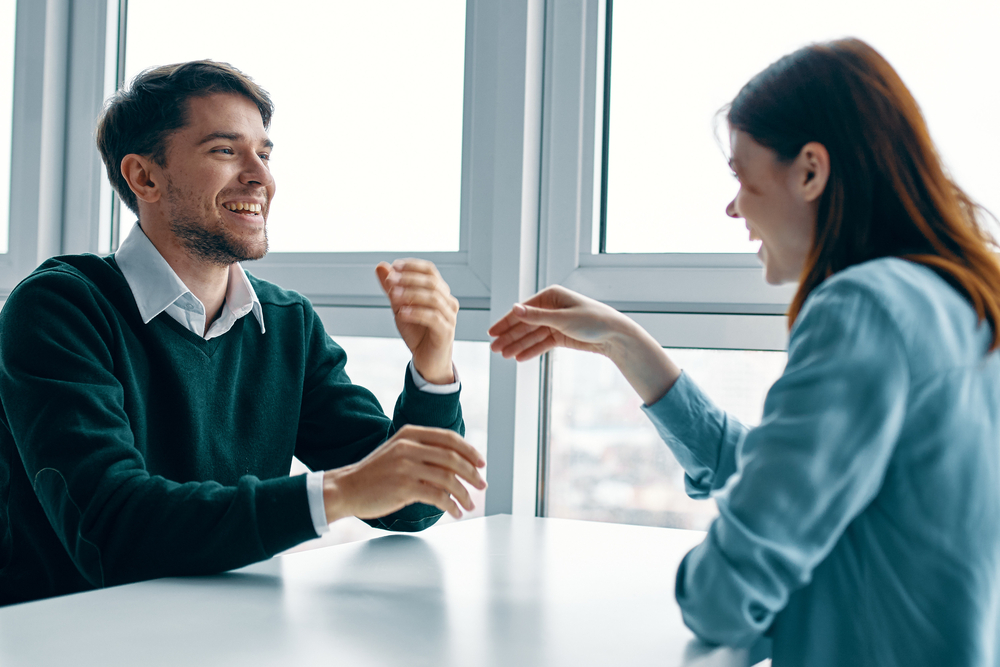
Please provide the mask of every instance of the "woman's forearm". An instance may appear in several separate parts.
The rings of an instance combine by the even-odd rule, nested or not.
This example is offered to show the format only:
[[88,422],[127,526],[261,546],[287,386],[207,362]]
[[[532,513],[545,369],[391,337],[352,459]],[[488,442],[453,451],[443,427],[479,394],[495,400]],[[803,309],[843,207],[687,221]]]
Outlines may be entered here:
[[619,329],[604,348],[605,355],[614,362],[624,376],[646,405],[652,405],[661,399],[672,387],[681,374],[681,370],[668,356],[660,345],[646,330],[629,318],[623,317]]

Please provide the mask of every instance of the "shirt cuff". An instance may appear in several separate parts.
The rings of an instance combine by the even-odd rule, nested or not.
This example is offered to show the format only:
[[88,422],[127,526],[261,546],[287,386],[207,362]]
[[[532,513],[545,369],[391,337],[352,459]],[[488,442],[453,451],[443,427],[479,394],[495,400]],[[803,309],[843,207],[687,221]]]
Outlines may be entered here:
[[321,536],[330,530],[326,517],[324,497],[323,496],[323,471],[307,473],[306,486],[310,513],[317,536]]
[[416,370],[411,359],[408,366],[411,376],[417,388],[422,391],[433,394],[443,395],[452,394],[458,392],[460,388],[460,378],[453,362],[452,366],[455,382],[448,384],[432,384],[422,377]]

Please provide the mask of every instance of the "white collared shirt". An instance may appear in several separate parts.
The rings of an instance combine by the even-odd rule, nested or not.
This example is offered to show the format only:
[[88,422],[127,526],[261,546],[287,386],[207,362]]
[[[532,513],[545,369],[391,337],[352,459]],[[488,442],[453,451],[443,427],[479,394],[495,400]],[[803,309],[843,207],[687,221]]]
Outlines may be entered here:
[[[161,313],[165,313],[189,330],[207,340],[224,334],[230,330],[237,320],[252,312],[260,327],[261,335],[265,334],[265,326],[261,304],[243,268],[237,263],[231,264],[226,296],[221,313],[205,332],[206,315],[205,306],[187,287],[145,234],[137,221],[114,255],[115,259],[131,290],[145,325]],[[308,472],[306,482],[310,514],[317,536],[329,532],[323,495],[323,471]],[[417,372],[411,360],[408,368],[415,385],[422,391],[438,394],[456,393],[461,387],[457,371],[454,367],[455,382],[447,385],[435,385],[430,383]]]
[[208,340],[227,333],[238,320],[252,311],[264,335],[265,325],[260,302],[242,267],[236,262],[229,267],[229,280],[223,308],[218,317],[205,332],[207,314],[204,305],[185,285],[136,223],[115,254],[115,259],[131,289],[143,322],[147,324],[163,311],[192,332]]

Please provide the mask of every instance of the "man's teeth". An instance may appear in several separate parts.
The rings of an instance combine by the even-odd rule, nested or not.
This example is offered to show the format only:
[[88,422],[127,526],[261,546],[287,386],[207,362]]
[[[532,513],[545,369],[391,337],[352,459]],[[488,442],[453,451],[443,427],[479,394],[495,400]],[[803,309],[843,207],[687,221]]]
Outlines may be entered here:
[[235,211],[246,211],[254,213],[260,213],[263,205],[254,203],[234,202],[236,203],[227,203],[223,205],[230,210]]

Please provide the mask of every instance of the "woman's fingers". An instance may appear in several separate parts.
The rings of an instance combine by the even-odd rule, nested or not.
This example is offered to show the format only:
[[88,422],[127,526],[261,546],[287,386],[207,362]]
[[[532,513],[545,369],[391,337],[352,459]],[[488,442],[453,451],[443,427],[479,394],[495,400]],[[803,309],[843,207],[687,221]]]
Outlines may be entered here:
[[552,338],[551,332],[548,327],[538,327],[526,332],[519,337],[502,346],[499,350],[504,358],[515,358],[522,360],[521,356],[524,351],[535,346],[544,341]]
[[527,361],[543,354],[557,347],[559,343],[550,335],[536,344],[522,351],[515,356],[516,361],[520,362]]

